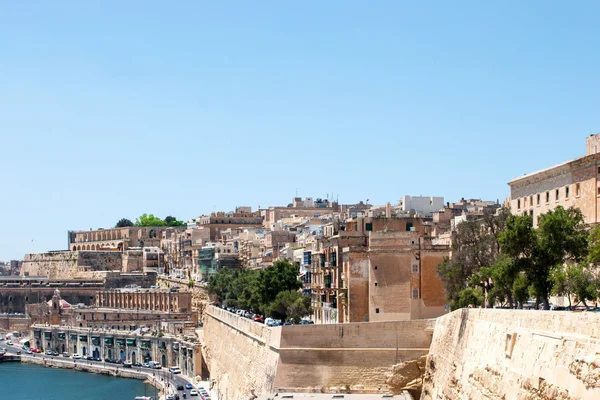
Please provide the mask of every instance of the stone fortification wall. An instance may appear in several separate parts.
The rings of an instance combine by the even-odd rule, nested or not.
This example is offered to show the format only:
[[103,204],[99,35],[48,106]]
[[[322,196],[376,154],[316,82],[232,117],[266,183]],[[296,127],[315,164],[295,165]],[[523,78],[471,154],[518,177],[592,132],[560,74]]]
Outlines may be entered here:
[[211,377],[215,384],[214,389],[221,395],[217,398],[232,400],[247,399],[253,389],[256,394],[268,393],[273,391],[278,361],[278,351],[281,328],[269,328],[263,324],[259,324],[209,305],[204,312],[203,345],[203,355]]
[[116,252],[91,251],[87,252],[82,251],[74,252],[66,251],[64,252],[54,252],[31,254],[26,254],[21,271],[21,276],[46,276],[52,279],[72,279],[81,278],[85,279],[100,278],[102,274],[95,273],[100,271],[121,270],[122,266],[122,253]]
[[393,373],[394,366],[420,357],[428,353],[432,320],[369,323],[290,326],[271,328],[209,305],[204,314],[203,350],[208,369],[218,392],[228,400],[247,399],[252,390],[257,395],[284,389],[322,391],[353,390],[384,392],[390,389],[386,383]]
[[345,389],[375,392],[386,392],[391,389],[386,385],[391,376],[393,366],[418,359],[428,353],[431,337],[427,330],[433,323],[427,319],[426,320],[405,321],[295,326],[285,326],[281,328],[280,355],[275,386],[279,388],[305,389],[318,391],[324,388],[328,390]]
[[521,399],[600,399],[600,314],[540,311],[463,309],[437,319],[430,352],[427,361],[424,387],[421,399]]

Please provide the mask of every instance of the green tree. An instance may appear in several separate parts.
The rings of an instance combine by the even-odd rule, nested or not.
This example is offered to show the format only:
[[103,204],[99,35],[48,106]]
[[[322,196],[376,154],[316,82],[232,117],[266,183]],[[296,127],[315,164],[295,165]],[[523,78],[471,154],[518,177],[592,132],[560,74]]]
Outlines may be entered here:
[[[298,280],[299,267],[286,261],[277,261],[271,266],[259,271],[255,270],[244,269],[233,271],[223,268],[210,278],[207,291],[220,303],[268,315],[272,312],[286,313],[286,315],[294,315],[303,313],[302,302],[288,302],[292,297],[280,297],[278,307],[275,306],[276,300],[280,293],[288,291],[297,292],[302,287],[302,283]],[[285,311],[281,308],[283,300],[287,301]],[[289,311],[287,306],[292,307]],[[300,298],[305,302],[305,298]]]
[[549,301],[548,297],[552,289],[552,281],[550,277],[552,270],[565,263],[578,263],[584,260],[588,254],[588,232],[581,211],[572,207],[567,210],[560,206],[553,210],[549,211],[545,214],[541,215],[539,220],[538,237],[538,248],[533,258],[534,269],[529,270],[535,291],[543,304],[545,309],[549,309]]
[[167,226],[174,227],[186,226],[186,224],[182,221],[177,220],[175,217],[171,216],[167,216],[164,220],[164,221]]
[[464,289],[459,293],[456,305],[456,308],[462,308],[470,306],[479,306],[483,304],[483,296],[482,289],[479,287],[475,288],[468,288]]
[[304,317],[308,315],[312,312],[311,305],[311,300],[310,296],[301,294],[297,291],[291,290],[279,292],[274,300],[267,308],[265,315],[284,321],[289,319],[297,323]]
[[519,273],[515,279],[512,290],[514,298],[518,305],[518,308],[522,309],[524,303],[526,303],[529,298],[530,284],[527,277],[524,273]]
[[124,218],[123,218],[119,220],[115,226],[115,228],[127,227],[131,227],[134,226],[133,222],[128,219]]
[[580,210],[573,208],[565,209],[561,206],[540,216],[538,230],[534,229],[532,218],[526,215],[509,217],[506,224],[506,228],[499,236],[499,243],[504,254],[514,258],[518,270],[524,272],[536,298],[536,304],[543,304],[545,309],[549,309],[549,295],[552,291],[554,284],[561,281],[560,272],[554,273],[555,269],[567,262],[577,263],[583,260],[588,252],[588,234]]
[[166,226],[166,222],[161,219],[157,217],[156,217],[152,214],[142,214],[140,217],[136,218],[135,226],[138,227],[149,227]]
[[268,306],[273,303],[278,294],[283,291],[297,291],[302,287],[302,283],[298,280],[299,271],[299,267],[286,261],[279,260],[272,265],[260,271],[256,281],[256,291],[258,298],[258,303],[261,311],[264,313]]
[[479,286],[486,290],[490,287],[488,278],[479,272],[495,263],[500,247],[498,239],[505,226],[509,213],[507,209],[501,209],[497,215],[486,214],[480,220],[462,222],[458,225],[455,237],[453,241],[453,259],[445,259],[437,268],[438,275],[444,284],[447,296],[451,304],[458,305],[460,292],[470,286]]
[[513,258],[506,255],[501,254],[491,266],[482,268],[479,274],[474,276],[480,281],[484,281],[489,282],[489,290],[488,294],[489,300],[492,305],[496,302],[503,304],[506,302],[512,308],[514,305],[513,284],[519,273],[518,265]]

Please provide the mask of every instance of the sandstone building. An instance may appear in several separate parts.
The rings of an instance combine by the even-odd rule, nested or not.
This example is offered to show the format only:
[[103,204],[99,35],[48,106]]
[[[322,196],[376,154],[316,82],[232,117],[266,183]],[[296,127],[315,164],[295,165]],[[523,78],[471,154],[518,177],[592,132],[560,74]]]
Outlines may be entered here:
[[123,251],[131,247],[160,247],[160,242],[163,231],[168,230],[184,231],[185,227],[124,227],[120,228],[103,229],[84,231],[70,231],[68,235],[68,247],[70,251],[101,250]]
[[598,201],[600,194],[600,134],[590,135],[586,140],[586,155],[546,169],[528,174],[512,180],[508,184],[510,188],[510,209],[513,214],[530,215],[533,219],[534,226],[537,226],[539,216],[559,206],[566,208],[573,207],[579,208],[582,212],[586,223],[598,223],[600,219],[600,205]]

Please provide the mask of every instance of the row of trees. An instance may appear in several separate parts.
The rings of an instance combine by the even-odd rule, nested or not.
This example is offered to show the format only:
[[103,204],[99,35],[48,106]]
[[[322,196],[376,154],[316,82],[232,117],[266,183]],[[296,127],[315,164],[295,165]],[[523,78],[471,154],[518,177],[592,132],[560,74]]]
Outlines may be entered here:
[[310,296],[299,293],[302,284],[298,279],[299,267],[286,261],[276,261],[272,266],[259,270],[242,269],[233,271],[226,268],[219,270],[217,274],[209,279],[208,292],[216,297],[221,304],[247,310],[270,317],[285,321],[290,319],[297,323],[312,312]]
[[116,228],[127,227],[146,227],[167,226],[172,227],[185,226],[186,224],[182,221],[177,220],[174,216],[167,216],[164,220],[151,214],[144,214],[137,218],[135,224],[130,220],[126,218],[120,219],[115,226]]
[[480,220],[461,223],[458,227],[453,247],[453,258],[444,260],[438,267],[438,273],[444,283],[452,309],[474,305],[492,306],[496,304],[520,307],[531,298],[536,299],[536,307],[541,306],[548,310],[550,295],[568,296],[570,303],[572,295],[586,306],[586,301],[595,301],[600,295],[600,278],[596,272],[600,261],[600,227],[589,230],[579,209],[558,207],[539,217],[537,229],[533,227],[533,218],[527,215],[512,215],[505,209],[497,215],[489,215]]

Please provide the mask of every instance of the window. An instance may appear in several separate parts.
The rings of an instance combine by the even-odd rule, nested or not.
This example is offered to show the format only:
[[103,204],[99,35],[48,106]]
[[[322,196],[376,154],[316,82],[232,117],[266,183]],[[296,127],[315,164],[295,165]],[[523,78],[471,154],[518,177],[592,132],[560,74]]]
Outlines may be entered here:
[[533,216],[533,210],[530,210],[529,214],[532,218]]
[[413,288],[412,291],[412,299],[419,299],[419,289],[417,288]]
[[372,223],[366,223],[365,226],[365,230],[368,231],[372,231]]
[[374,266],[374,269],[377,270],[378,268],[378,266]]
[[413,264],[412,267],[412,272],[414,273],[418,273],[419,271],[419,265],[417,264]]
[[378,286],[378,282],[376,282],[375,281],[374,286]]
[[597,188],[598,192],[598,195],[600,195],[600,187]]
[[540,205],[541,201],[541,195],[539,194],[537,194],[537,205]]
[[379,310],[379,308],[376,308],[375,312],[377,313],[381,312]]
[[570,192],[569,186],[566,186],[565,189],[565,198],[567,199],[569,198]]
[[406,223],[406,229],[407,233],[409,230],[410,232],[413,227],[413,223]]
[[546,203],[549,203],[550,201],[550,193],[548,190],[546,193]]
[[521,207],[521,201],[519,198],[517,201],[517,207],[520,211]]
[[581,184],[577,183],[575,189],[575,194],[576,196],[580,196],[580,185]]
[[598,168],[597,166],[598,174],[600,174],[600,165]]
[[533,200],[533,196],[530,196],[529,205],[531,207],[533,207],[534,203]]
[[556,189],[555,192],[555,198],[557,202],[559,199],[559,193],[560,193],[559,189]]

